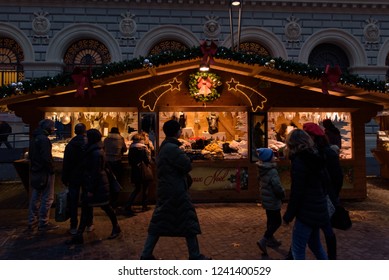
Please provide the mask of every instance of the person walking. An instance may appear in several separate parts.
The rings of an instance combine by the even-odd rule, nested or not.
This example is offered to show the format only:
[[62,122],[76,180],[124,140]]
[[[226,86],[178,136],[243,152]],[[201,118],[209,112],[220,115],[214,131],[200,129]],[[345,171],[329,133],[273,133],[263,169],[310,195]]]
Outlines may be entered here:
[[112,231],[108,239],[113,239],[118,237],[121,233],[121,229],[114,211],[110,204],[110,191],[108,179],[105,169],[105,162],[101,132],[96,129],[91,129],[87,131],[87,143],[85,155],[85,165],[84,180],[82,196],[82,204],[80,224],[79,225],[77,234],[67,241],[67,244],[84,244],[83,234],[87,226],[88,218],[92,215],[90,212],[92,208],[99,206],[106,213],[110,220],[112,225]]
[[0,120],[0,148],[3,142],[8,149],[12,149],[12,145],[9,143],[8,138],[9,136],[12,132],[12,128],[7,122]]
[[288,224],[295,219],[292,235],[292,241],[291,250],[293,258],[297,260],[305,259],[306,255],[306,246],[308,246],[317,259],[324,260],[328,258],[326,253],[323,248],[320,239],[320,228],[329,223],[329,215],[327,209],[327,204],[325,186],[327,178],[325,168],[325,162],[318,152],[310,136],[303,129],[294,129],[288,135],[286,143],[286,155],[291,161],[291,187],[290,196],[286,211],[283,216],[284,223]]
[[131,167],[131,181],[135,188],[131,194],[125,207],[125,214],[128,216],[134,216],[135,214],[132,207],[137,196],[142,191],[142,196],[141,200],[142,206],[142,211],[147,211],[148,209],[147,203],[148,187],[150,182],[146,180],[142,177],[141,162],[145,163],[146,165],[150,165],[151,161],[150,156],[151,154],[147,147],[144,143],[144,136],[140,133],[136,134],[132,137],[132,143],[130,146],[128,154],[128,161]]
[[30,173],[31,178],[30,181],[32,191],[29,204],[28,219],[28,230],[34,230],[38,225],[38,231],[47,231],[57,229],[58,225],[53,224],[49,222],[50,214],[50,209],[54,200],[54,183],[55,179],[52,152],[52,145],[48,136],[52,134],[55,130],[54,122],[49,119],[44,119],[39,122],[39,126],[33,133],[29,149]]
[[[80,191],[83,183],[84,165],[84,157],[87,140],[86,135],[86,126],[82,122],[75,125],[74,131],[76,135],[69,142],[65,147],[62,174],[62,183],[69,188],[69,199],[70,221],[70,228],[69,233],[73,235],[77,234],[78,222],[78,208],[80,197]],[[93,223],[93,209],[90,213],[92,214],[88,219],[86,231],[93,231],[94,228]]]
[[[332,149],[324,132],[320,126],[314,123],[309,123],[303,124],[303,130],[307,132],[312,138],[319,153],[325,160],[325,165],[328,172],[329,179],[329,183],[326,187],[326,190],[332,203],[336,207],[339,203],[339,194],[341,190],[343,183],[343,173],[342,169],[340,165],[339,156],[336,151]],[[331,223],[329,223],[321,227],[324,234],[327,248],[327,252],[329,260],[333,260],[337,259],[337,241],[336,236],[332,228]]]
[[181,237],[185,237],[187,245],[190,260],[205,260],[211,259],[200,253],[199,244],[197,237],[201,232],[200,226],[194,205],[192,203],[188,191],[188,184],[187,177],[192,168],[191,162],[188,156],[179,148],[181,144],[178,140],[181,134],[180,124],[176,121],[170,120],[163,124],[163,131],[166,137],[161,145],[156,159],[158,183],[157,188],[157,202],[148,229],[148,234],[140,259],[155,259],[153,252],[160,236]]
[[[127,151],[127,147],[125,143],[124,138],[120,135],[118,127],[112,127],[109,134],[104,140],[104,149],[107,166],[112,172],[115,176],[118,181],[121,182],[123,175],[122,155]],[[114,209],[118,207],[117,203],[119,192],[111,192],[111,204]]]
[[275,159],[273,151],[268,148],[259,148],[257,152],[259,160],[257,163],[259,172],[259,182],[262,206],[266,211],[266,216],[267,220],[266,225],[267,227],[262,239],[257,241],[257,245],[264,254],[267,254],[267,246],[273,248],[278,247],[282,244],[274,236],[274,234],[282,224],[281,210],[282,200],[285,196],[285,191],[282,185],[277,169],[276,170],[277,165],[274,159]]

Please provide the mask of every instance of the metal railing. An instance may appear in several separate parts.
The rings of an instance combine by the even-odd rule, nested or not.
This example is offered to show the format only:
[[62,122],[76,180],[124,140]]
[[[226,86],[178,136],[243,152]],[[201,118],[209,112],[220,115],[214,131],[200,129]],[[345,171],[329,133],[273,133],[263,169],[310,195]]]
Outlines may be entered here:
[[[18,133],[10,133],[0,134],[0,139],[2,135],[3,136],[8,136],[7,140],[11,145],[12,148],[28,148],[29,146],[30,137],[28,132],[22,132]],[[0,149],[4,148],[8,148],[7,147],[3,141],[0,147],[0,148]]]

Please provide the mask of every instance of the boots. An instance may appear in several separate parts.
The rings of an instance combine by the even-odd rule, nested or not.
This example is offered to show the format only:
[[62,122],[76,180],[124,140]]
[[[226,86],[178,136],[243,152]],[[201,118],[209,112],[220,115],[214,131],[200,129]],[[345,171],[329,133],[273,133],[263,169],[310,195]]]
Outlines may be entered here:
[[111,234],[108,238],[109,239],[113,239],[117,238],[120,234],[121,233],[121,229],[119,225],[117,224],[118,225],[114,226]]
[[267,244],[267,240],[266,238],[262,238],[262,239],[257,241],[257,245],[259,249],[263,252],[264,256],[265,255],[269,254],[267,252],[267,247],[266,249]]

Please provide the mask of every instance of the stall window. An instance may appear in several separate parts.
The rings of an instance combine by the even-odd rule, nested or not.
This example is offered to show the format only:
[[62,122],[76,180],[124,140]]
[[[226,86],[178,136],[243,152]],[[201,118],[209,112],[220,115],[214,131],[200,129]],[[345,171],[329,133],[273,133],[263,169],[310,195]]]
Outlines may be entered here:
[[162,130],[163,125],[167,120],[174,119],[180,123],[182,128],[181,141],[187,152],[191,155],[193,159],[239,159],[248,157],[248,137],[247,112],[220,112],[211,111],[207,112],[159,112],[159,144],[161,144],[165,136]]
[[56,112],[46,112],[44,117],[52,119],[55,123],[56,131],[54,135],[50,136],[53,143],[53,156],[57,158],[63,158],[63,153],[66,145],[74,135],[74,126],[78,123],[84,123],[88,129],[96,129],[100,131],[105,138],[113,127],[117,127],[120,133],[124,138],[128,147],[131,142],[131,139],[134,134],[138,133],[138,113],[134,111],[121,112],[105,111],[86,112],[82,111],[68,112],[54,111]]
[[257,155],[256,150],[260,148],[267,147],[267,139],[266,135],[267,131],[267,117],[266,113],[257,113],[251,115],[250,126],[251,139],[250,143],[251,159],[253,161],[257,161],[258,159]]
[[267,135],[268,147],[274,151],[278,157],[283,158],[284,154],[283,152],[286,145],[285,142],[287,134],[294,129],[298,128],[302,129],[304,123],[309,122],[314,122],[324,129],[323,120],[331,120],[331,123],[340,131],[341,139],[339,154],[342,159],[352,159],[352,148],[351,115],[349,112],[314,112],[306,110],[308,111],[300,112],[268,112],[268,118]]

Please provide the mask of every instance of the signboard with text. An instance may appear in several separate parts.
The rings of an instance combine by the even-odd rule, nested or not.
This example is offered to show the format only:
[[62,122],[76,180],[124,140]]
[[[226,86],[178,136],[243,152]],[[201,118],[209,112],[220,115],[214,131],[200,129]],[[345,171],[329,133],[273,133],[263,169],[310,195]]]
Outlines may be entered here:
[[192,175],[193,183],[191,189],[196,191],[209,190],[236,190],[234,191],[247,190],[248,188],[248,167],[195,167],[190,173],[191,177]]

